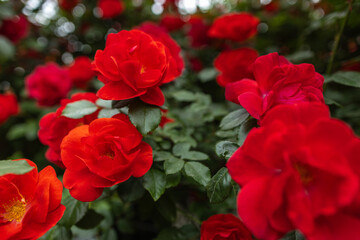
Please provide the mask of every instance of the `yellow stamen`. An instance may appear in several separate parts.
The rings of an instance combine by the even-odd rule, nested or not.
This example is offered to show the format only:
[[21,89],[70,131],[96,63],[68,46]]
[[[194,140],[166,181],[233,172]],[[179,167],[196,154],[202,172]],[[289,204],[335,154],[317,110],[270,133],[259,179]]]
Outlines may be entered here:
[[22,200],[16,199],[15,199],[9,202],[9,204],[3,206],[5,213],[3,214],[3,218],[8,221],[10,222],[15,220],[16,221],[20,223],[26,212],[26,202],[24,198],[20,199]]

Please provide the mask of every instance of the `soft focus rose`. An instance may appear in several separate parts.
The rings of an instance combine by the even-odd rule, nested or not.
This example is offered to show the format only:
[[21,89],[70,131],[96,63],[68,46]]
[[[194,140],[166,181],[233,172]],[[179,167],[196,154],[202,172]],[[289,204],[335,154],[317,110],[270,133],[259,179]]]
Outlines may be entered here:
[[193,71],[197,72],[201,71],[204,67],[203,64],[199,58],[193,57],[189,57],[188,60],[190,64],[190,66]]
[[240,219],[231,214],[218,214],[212,216],[202,223],[201,228],[201,236],[200,240],[253,240],[252,235],[250,232],[241,221]]
[[[326,105],[318,103],[301,103],[297,104],[276,106],[263,119],[261,127],[251,130],[242,146],[232,155],[227,164],[231,177],[242,187],[238,197],[238,212],[240,217],[258,239],[278,239],[290,230],[298,229],[311,239],[340,239],[344,236],[348,236],[348,229],[352,233],[356,232],[355,236],[360,234],[360,222],[359,217],[354,217],[354,208],[346,213],[346,208],[351,206],[356,197],[360,198],[359,185],[360,140],[345,123],[329,117],[329,111]],[[338,221],[333,219],[339,216]],[[360,212],[359,206],[356,211]]]
[[347,61],[349,62],[345,62],[342,66],[341,70],[348,71],[355,71],[360,72],[360,62],[356,61]]
[[93,64],[93,68],[96,72],[100,81],[106,84],[96,93],[100,98],[110,100],[123,100],[138,97],[143,101],[147,103],[159,106],[163,105],[165,100],[164,96],[159,86],[163,84],[169,65],[169,51],[162,43],[153,39],[150,35],[138,30],[127,31],[123,30],[116,34],[109,34],[106,41],[105,50],[97,50]]
[[190,41],[191,46],[195,48],[199,48],[207,45],[210,43],[210,39],[207,34],[208,31],[210,27],[206,24],[204,19],[202,17],[198,16],[192,16],[187,23],[189,27],[187,34]]
[[14,43],[18,43],[21,39],[25,38],[28,34],[28,26],[29,24],[27,19],[25,15],[20,15],[9,19],[3,19],[0,28],[0,34],[5,36],[6,37]]
[[78,119],[73,119],[62,116],[62,112],[65,108],[67,104],[81,100],[87,100],[94,103],[98,99],[94,93],[77,93],[72,96],[71,99],[64,99],[61,101],[61,105],[56,112],[52,112],[47,114],[42,117],[39,123],[40,128],[38,133],[39,139],[43,144],[49,147],[45,155],[48,160],[54,163],[60,167],[64,168],[61,158],[60,153],[60,145],[63,139],[70,131],[76,127],[84,124],[88,124],[96,119],[99,111],[97,111],[93,114],[87,115],[82,118]]
[[100,14],[101,18],[106,19],[113,18],[119,15],[124,11],[125,7],[123,2],[121,1],[123,0],[99,0],[97,6],[100,10]]
[[164,14],[161,19],[159,25],[167,29],[167,31],[171,32],[174,31],[181,29],[184,26],[185,22],[181,17],[180,15],[176,15]]
[[244,78],[253,78],[253,64],[258,56],[258,54],[256,50],[249,48],[241,48],[236,50],[224,51],[218,55],[214,62],[214,67],[221,72],[220,73],[217,78],[217,82],[220,86],[225,87],[227,83],[234,82],[240,80]]
[[68,71],[60,67],[54,63],[48,63],[47,65],[41,66],[36,67],[32,73],[26,77],[25,83],[27,92],[30,97],[36,99],[38,104],[41,106],[53,106],[59,103],[61,99],[66,98],[67,95],[71,88],[72,84]]
[[63,187],[61,182],[57,179],[56,174],[53,168],[49,166],[45,168],[39,173],[36,166],[32,161],[23,159],[18,160],[26,160],[34,169],[27,173],[22,175],[9,174],[0,176],[0,225],[1,239],[11,240],[26,239],[37,239],[47,232],[51,228],[60,220],[65,210],[65,206],[61,204],[62,193]]
[[0,94],[0,124],[4,123],[9,117],[14,115],[18,114],[19,110],[19,108],[16,96],[12,93],[6,93],[4,94]]
[[150,35],[154,40],[162,43],[166,48],[166,53],[168,57],[169,65],[163,84],[169,82],[173,80],[177,77],[181,75],[184,67],[184,61],[180,55],[181,49],[178,45],[170,36],[164,29],[151,22],[147,22],[142,24],[138,29]]
[[58,0],[59,7],[64,10],[67,11],[71,11],[80,1],[81,0]]
[[249,13],[232,13],[223,15],[215,19],[208,33],[209,36],[215,38],[227,39],[240,42],[244,41],[255,35],[257,32],[257,27],[260,22],[258,18],[254,16]]
[[168,118],[167,115],[168,110],[162,109],[160,109],[162,114],[160,123],[159,124],[159,125],[162,129],[166,124],[170,123],[175,122],[175,120],[171,118]]
[[267,111],[277,105],[284,104],[290,104],[302,102],[324,102],[322,89],[324,78],[316,72],[314,66],[310,64],[302,64],[296,65],[292,64],[283,57],[276,53],[272,53],[267,55],[258,57],[254,63],[253,68],[253,73],[256,80],[247,79],[227,84],[226,87],[226,99],[242,106],[256,119],[261,119]]
[[132,124],[127,116],[123,114],[119,114],[111,118],[103,118],[95,120],[88,125],[79,126],[71,131],[63,140],[61,146],[61,157],[66,168],[63,180],[65,188],[69,189],[72,196],[81,201],[93,201],[101,195],[105,187],[109,187],[127,180],[132,176],[137,177],[143,176],[150,168],[153,162],[152,155],[152,150],[149,144],[142,141],[142,136]]
[[88,82],[95,76],[95,72],[92,69],[91,61],[88,57],[84,56],[78,56],[80,57],[75,58],[74,62],[70,65],[68,70],[69,70],[70,77],[73,83],[76,87],[81,88],[83,89],[87,87]]
[[274,13],[278,11],[280,8],[280,4],[278,0],[274,0],[264,6],[262,7],[264,8],[266,12],[270,13]]

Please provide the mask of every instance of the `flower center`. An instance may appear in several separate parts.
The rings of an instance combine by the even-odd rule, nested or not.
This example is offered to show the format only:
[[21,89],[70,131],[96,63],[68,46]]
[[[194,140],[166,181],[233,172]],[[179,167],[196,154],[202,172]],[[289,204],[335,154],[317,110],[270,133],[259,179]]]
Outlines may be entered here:
[[313,179],[313,177],[311,173],[307,167],[302,164],[298,163],[297,163],[293,165],[295,169],[299,174],[300,178],[303,183],[306,184],[310,183]]
[[26,212],[26,202],[24,198],[21,198],[21,200],[17,199],[15,199],[9,202],[10,203],[3,206],[5,213],[3,214],[3,218],[8,221],[10,222],[15,220],[16,221],[20,223]]

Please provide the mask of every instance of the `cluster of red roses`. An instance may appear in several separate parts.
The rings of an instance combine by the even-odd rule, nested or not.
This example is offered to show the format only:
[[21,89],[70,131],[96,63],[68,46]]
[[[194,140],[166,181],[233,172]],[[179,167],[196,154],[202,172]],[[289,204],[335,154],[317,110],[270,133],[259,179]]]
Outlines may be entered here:
[[[125,6],[122,0],[98,0],[97,5],[97,7],[99,11],[99,16],[104,19],[108,19],[113,18],[119,15],[125,10]],[[59,6],[62,9],[66,11],[70,11],[74,9],[81,1],[79,0],[58,0]]]

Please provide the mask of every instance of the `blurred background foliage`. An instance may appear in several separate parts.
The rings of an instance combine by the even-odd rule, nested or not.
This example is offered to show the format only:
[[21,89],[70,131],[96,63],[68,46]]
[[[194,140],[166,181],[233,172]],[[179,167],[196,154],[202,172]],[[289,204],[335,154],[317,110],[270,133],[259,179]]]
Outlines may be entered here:
[[[257,124],[250,119],[244,119],[244,125],[221,119],[229,113],[239,109],[237,105],[225,101],[224,89],[218,86],[215,80],[218,73],[213,66],[214,59],[227,45],[232,47],[251,46],[262,55],[272,52],[278,52],[294,63],[313,63],[317,71],[325,76],[324,95],[334,117],[339,118],[350,124],[356,133],[360,135],[360,109],[359,74],[344,70],[360,71],[360,1],[339,0],[178,0],[174,6],[165,0],[124,0],[125,12],[114,19],[100,19],[96,0],[80,1],[70,12],[59,8],[57,0],[0,0],[0,21],[23,13],[29,20],[28,36],[15,44],[0,35],[0,91],[4,92],[10,89],[17,95],[21,110],[19,114],[0,126],[0,159],[28,158],[34,161],[40,169],[51,164],[61,176],[63,170],[46,161],[44,155],[47,148],[38,141],[39,119],[46,113],[55,111],[56,107],[46,108],[37,106],[34,100],[29,99],[24,89],[24,79],[38,65],[53,61],[62,66],[70,65],[75,57],[83,55],[93,58],[97,49],[104,49],[106,35],[124,29],[130,30],[146,21],[159,22],[165,14],[179,14],[186,24],[179,30],[170,33],[181,47],[186,66],[182,76],[170,84],[163,87],[169,109],[168,116],[176,121],[156,131],[145,139],[154,149],[154,166],[144,178],[130,180],[108,189],[100,199],[91,204],[78,202],[65,194],[64,200],[69,210],[61,222],[46,235],[45,239],[198,239],[200,222],[216,213],[235,213],[237,187],[231,180],[224,167],[227,159],[243,140],[249,127]],[[203,45],[194,47],[189,36],[192,27],[190,18],[199,18],[208,26],[215,18],[225,13],[247,11],[260,18],[257,36],[244,44],[236,44],[220,40],[208,39],[204,34],[201,39]],[[94,78],[87,90],[94,92],[102,85]],[[329,68],[334,45],[338,45],[332,64]],[[334,44],[340,32],[339,43]],[[82,91],[74,88],[71,93]]]

